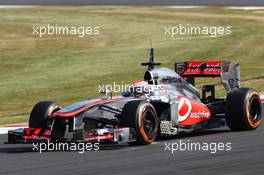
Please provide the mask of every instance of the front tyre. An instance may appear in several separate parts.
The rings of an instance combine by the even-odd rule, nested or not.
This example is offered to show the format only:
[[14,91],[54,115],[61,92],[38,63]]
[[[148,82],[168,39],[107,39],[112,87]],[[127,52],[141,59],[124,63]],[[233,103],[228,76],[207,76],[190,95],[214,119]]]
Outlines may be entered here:
[[155,109],[151,103],[144,101],[134,101],[127,103],[124,107],[123,112],[123,116],[124,116],[126,120],[128,125],[134,129],[136,133],[136,142],[130,143],[133,145],[144,145],[152,143],[155,139],[157,135],[158,131],[158,118]]
[[50,128],[52,121],[51,115],[55,112],[63,108],[58,104],[59,103],[48,101],[44,101],[36,104],[33,108],[30,115],[29,122],[29,127],[32,128],[41,128],[45,129]]
[[250,88],[237,88],[228,93],[226,101],[226,106],[227,122],[230,128],[231,129],[235,131],[249,130],[256,129],[260,124],[262,120],[262,114],[263,114],[260,97],[256,91]]

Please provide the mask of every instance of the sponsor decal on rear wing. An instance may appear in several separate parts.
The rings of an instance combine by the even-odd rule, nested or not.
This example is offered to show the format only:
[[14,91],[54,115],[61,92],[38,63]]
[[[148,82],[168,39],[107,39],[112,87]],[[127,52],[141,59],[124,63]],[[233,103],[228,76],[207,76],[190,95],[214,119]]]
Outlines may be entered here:
[[[191,61],[189,62],[185,62],[175,63],[175,71],[180,75],[183,77],[219,77],[221,76],[221,72],[228,72],[230,62],[224,61]],[[223,66],[226,65],[228,66]]]
[[220,77],[221,82],[225,88],[227,92],[228,92],[235,88],[239,88],[240,86],[240,66],[238,63],[234,63],[227,61],[188,61],[190,62],[185,62],[175,63],[175,69],[176,73],[177,73],[183,77],[185,77],[187,81],[193,85],[195,85],[195,77]]

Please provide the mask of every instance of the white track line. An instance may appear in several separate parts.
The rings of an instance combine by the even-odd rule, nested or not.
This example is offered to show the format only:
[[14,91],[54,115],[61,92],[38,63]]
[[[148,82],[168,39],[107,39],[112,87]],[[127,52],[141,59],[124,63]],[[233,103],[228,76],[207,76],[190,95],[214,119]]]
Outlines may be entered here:
[[226,9],[242,10],[264,10],[264,7],[260,6],[261,7],[254,6],[250,6],[248,7],[226,7]]
[[10,9],[13,8],[11,9],[22,8],[31,8],[40,7],[42,6],[32,5],[0,5],[0,9],[4,9],[5,8]]
[[[180,6],[151,6],[150,7],[159,8],[167,8],[184,9],[203,8],[210,8],[223,9],[240,10],[264,10],[264,6],[248,6],[244,7],[236,6],[198,6],[200,5],[194,6],[184,6],[178,5]],[[34,8],[51,7],[61,7],[57,5],[46,6],[36,5],[0,5],[0,9],[7,9],[26,8]],[[62,6],[62,7],[68,7],[89,8],[125,8],[136,7],[137,9],[137,6],[103,6],[93,6],[85,5],[82,5],[78,6]],[[140,6],[141,7],[148,7],[150,6]]]
[[26,128],[24,127],[1,127],[0,130],[0,134],[7,134],[9,130],[12,130],[22,128]]

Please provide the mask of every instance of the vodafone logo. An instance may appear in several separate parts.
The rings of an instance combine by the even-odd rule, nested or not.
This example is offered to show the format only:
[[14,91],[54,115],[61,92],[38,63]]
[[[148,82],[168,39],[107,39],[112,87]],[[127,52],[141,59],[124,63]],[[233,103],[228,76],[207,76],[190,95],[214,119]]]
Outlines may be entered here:
[[198,112],[192,112],[190,118],[198,119],[205,118],[207,119],[210,118],[210,113],[205,110],[201,111],[200,109]]
[[179,113],[178,120],[180,122],[185,121],[190,114],[192,109],[192,106],[190,101],[186,98],[181,98],[179,102],[178,109]]

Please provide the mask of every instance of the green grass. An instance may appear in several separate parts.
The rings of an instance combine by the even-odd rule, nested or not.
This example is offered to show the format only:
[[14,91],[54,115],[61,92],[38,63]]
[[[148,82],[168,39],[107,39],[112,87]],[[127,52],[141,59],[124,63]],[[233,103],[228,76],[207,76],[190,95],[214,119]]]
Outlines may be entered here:
[[[64,8],[47,7],[45,8],[0,9],[0,124],[27,121],[27,116],[36,102],[43,100],[53,100],[65,105],[88,98],[99,96],[98,89],[98,84],[108,84],[114,81],[128,83],[136,79],[141,79],[144,71],[140,64],[148,59],[149,40],[151,39],[155,50],[155,58],[165,66],[173,68],[174,62],[186,60],[209,60],[220,59],[241,62],[241,72],[242,84],[256,88],[260,91],[264,91],[264,44],[264,12],[231,10],[185,9],[141,8]],[[164,27],[170,25],[177,25],[181,23],[200,26],[232,26],[232,35],[224,37],[215,38],[196,36],[184,36],[173,38],[164,35]],[[75,36],[45,36],[41,38],[32,35],[32,26],[42,24],[54,24],[72,26],[100,26],[102,32],[97,36],[79,38]],[[219,95],[223,95],[223,89],[218,85]],[[211,82],[202,80],[202,83]]]

